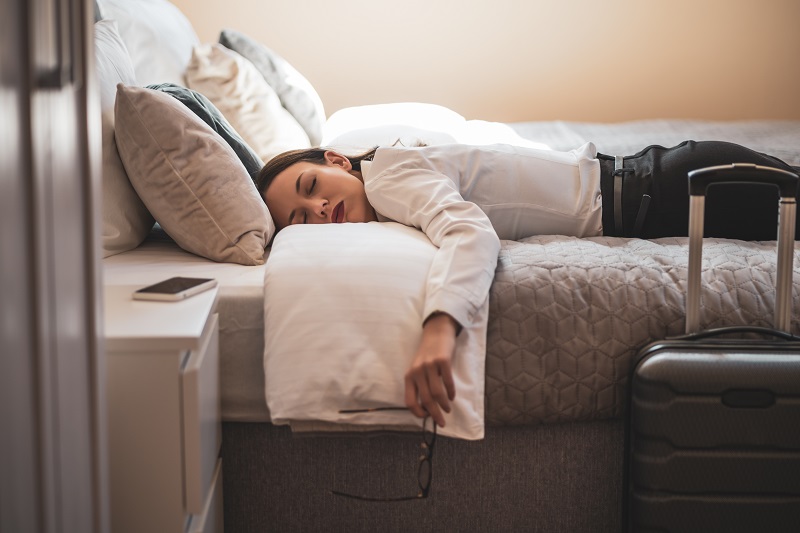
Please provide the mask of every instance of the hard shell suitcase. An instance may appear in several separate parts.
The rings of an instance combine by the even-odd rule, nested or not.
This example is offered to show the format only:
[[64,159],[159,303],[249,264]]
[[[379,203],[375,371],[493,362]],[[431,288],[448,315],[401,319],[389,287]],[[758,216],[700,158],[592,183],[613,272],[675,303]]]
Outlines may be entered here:
[[[800,532],[800,338],[789,335],[792,283],[797,176],[785,171],[752,165],[737,164],[703,169],[690,173],[689,274],[687,292],[687,336],[650,344],[639,352],[631,376],[629,410],[627,424],[625,523],[629,532],[731,533],[740,532]],[[714,183],[764,181],[777,185],[781,191],[778,238],[775,328],[729,327],[698,333],[704,204],[706,187]]]

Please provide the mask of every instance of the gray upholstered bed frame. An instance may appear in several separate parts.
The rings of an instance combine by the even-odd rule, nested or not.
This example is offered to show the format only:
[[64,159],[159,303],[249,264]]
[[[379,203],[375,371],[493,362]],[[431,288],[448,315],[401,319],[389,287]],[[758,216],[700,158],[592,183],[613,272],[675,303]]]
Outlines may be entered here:
[[430,497],[425,500],[389,503],[356,501],[329,494],[331,488],[378,496],[402,496],[416,493],[416,457],[419,437],[411,435],[389,435],[373,437],[293,437],[289,429],[265,424],[223,423],[224,494],[226,531],[243,532],[290,531],[443,531],[612,532],[620,531],[623,469],[623,425],[620,419],[592,422],[487,428],[485,440],[472,442],[440,438],[436,443]]

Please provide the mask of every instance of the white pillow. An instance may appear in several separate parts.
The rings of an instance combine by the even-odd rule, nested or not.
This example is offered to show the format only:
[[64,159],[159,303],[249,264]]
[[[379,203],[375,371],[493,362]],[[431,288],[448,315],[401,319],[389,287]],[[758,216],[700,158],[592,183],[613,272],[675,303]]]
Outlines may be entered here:
[[385,125],[349,131],[331,140],[324,146],[336,149],[346,154],[355,154],[369,150],[377,146],[388,146],[397,145],[409,147],[420,146],[427,146],[457,143],[457,138],[445,132],[427,130],[405,125]]
[[252,63],[237,53],[219,44],[209,44],[195,47],[186,74],[188,86],[206,96],[216,107],[260,158],[266,162],[274,156],[287,150],[310,147],[311,143],[305,131],[293,116],[283,107],[277,94],[258,71]]
[[147,236],[154,224],[154,220],[132,186],[119,155],[115,139],[115,122],[114,109],[117,83],[135,84],[135,77],[130,58],[117,30],[116,23],[111,20],[102,20],[94,24],[95,42],[95,61],[101,104],[102,132],[102,226],[103,258],[136,248]]
[[[407,411],[382,411],[359,414],[341,414],[341,409],[404,405],[404,375],[410,365],[421,337],[425,291],[429,268],[437,249],[421,231],[400,224],[375,222],[363,224],[300,225],[288,227],[277,234],[267,261],[265,276],[265,370],[266,398],[273,424],[286,424],[295,421],[320,421],[368,426],[419,427],[422,421]],[[440,435],[466,439],[482,439],[484,434],[484,389],[485,345],[488,315],[488,296],[474,323],[465,325],[458,338],[453,363],[456,397]]]
[[468,120],[449,108],[434,104],[414,102],[404,102],[350,107],[339,110],[330,117],[323,128],[323,146],[328,146],[351,152],[369,149],[375,146],[393,145],[398,139],[403,146],[447,144],[454,143],[474,145],[506,144],[541,149],[550,149],[546,144],[534,142],[523,138],[507,124],[477,120]]
[[461,129],[465,121],[463,116],[443,106],[432,104],[413,102],[379,104],[349,107],[337,111],[329,117],[323,128],[322,146],[330,146],[334,140],[350,133],[370,128],[379,128],[384,132],[383,128],[411,128],[455,136]]
[[117,21],[120,33],[132,59],[137,81],[140,86],[167,82],[185,86],[183,74],[191,56],[192,48],[200,43],[198,37],[189,21],[178,8],[167,0],[98,0],[99,6],[104,18]]

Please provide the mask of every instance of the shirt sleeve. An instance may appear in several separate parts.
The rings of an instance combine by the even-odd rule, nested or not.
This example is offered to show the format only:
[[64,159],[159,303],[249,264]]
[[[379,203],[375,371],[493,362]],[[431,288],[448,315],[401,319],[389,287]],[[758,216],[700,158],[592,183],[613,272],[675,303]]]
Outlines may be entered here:
[[500,246],[499,239],[485,213],[475,204],[463,199],[452,180],[445,175],[432,170],[395,168],[391,173],[377,176],[366,184],[367,197],[374,209],[380,214],[395,221],[421,229],[438,249],[429,272],[423,321],[436,311],[448,313],[462,326],[470,324],[487,297],[495,272]]

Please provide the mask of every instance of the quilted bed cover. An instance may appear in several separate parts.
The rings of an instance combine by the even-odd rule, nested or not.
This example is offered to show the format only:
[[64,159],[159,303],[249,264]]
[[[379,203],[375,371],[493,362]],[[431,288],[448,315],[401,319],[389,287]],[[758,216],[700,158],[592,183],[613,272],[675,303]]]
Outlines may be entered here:
[[[512,425],[617,418],[624,408],[628,373],[638,349],[655,340],[684,333],[688,241],[685,237],[648,240],[601,237],[581,239],[559,236],[532,237],[519,242],[504,241],[490,298],[486,369],[486,425]],[[702,328],[744,324],[771,327],[774,306],[775,243],[706,239],[703,256]],[[798,332],[798,285],[795,280],[792,330]],[[800,274],[795,257],[794,279],[800,281]]]

